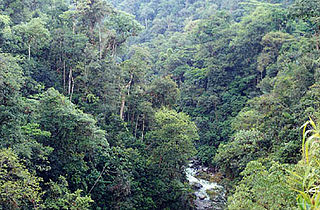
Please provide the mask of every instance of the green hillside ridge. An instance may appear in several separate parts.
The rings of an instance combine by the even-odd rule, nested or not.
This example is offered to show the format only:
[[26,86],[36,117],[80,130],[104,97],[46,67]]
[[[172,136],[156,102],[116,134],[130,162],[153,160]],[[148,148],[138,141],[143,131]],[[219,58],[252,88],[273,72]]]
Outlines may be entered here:
[[[0,209],[196,209],[194,190],[188,182],[185,170],[192,158],[215,173],[227,192],[228,202],[224,209],[318,209],[320,205],[319,188],[319,172],[320,66],[320,4],[317,0],[94,0],[4,0],[0,2]],[[201,174],[214,179],[215,175]]]

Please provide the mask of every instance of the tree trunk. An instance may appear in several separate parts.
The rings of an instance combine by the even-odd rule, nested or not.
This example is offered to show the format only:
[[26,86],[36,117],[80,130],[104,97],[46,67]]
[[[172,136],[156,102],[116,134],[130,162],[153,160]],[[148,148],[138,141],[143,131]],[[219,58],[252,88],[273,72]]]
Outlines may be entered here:
[[149,19],[145,18],[145,27],[147,30],[148,26],[148,20]]
[[101,61],[102,57],[102,45],[101,47],[102,43],[101,45],[102,40],[101,33],[101,28],[99,24],[99,57]]
[[94,188],[102,176],[106,168],[107,164],[105,164],[101,172],[98,177],[89,191],[90,192],[88,193],[89,195]]
[[145,116],[143,113],[143,117],[142,128],[142,142],[144,140],[144,136],[145,124]]
[[127,122],[131,121],[130,120],[130,107],[128,107],[127,116]]
[[28,59],[30,62],[31,56],[31,45],[29,43],[28,48]]
[[315,37],[316,35],[316,48],[318,52],[320,49],[320,48],[319,44],[320,46],[319,41],[320,27],[319,25],[318,32],[317,31]]
[[137,137],[137,131],[139,118],[139,115],[138,115],[136,120],[135,131],[135,137]]
[[70,67],[69,75],[68,88],[68,95],[72,94],[71,93],[72,78],[72,68]]
[[65,93],[66,85],[66,68],[65,59],[63,62],[63,87]]
[[[122,94],[121,97],[121,102],[120,113],[120,117],[123,121],[124,119],[124,115],[123,117],[124,112],[125,102],[126,97],[125,93],[120,93]],[[129,90],[133,79],[133,74],[130,75],[130,80],[126,86],[125,85],[125,89]],[[127,94],[129,95],[129,91],[128,92]]]
[[75,25],[75,20],[73,18],[73,24],[72,29],[74,35],[75,33],[75,29],[76,23]]
[[115,55],[115,40],[113,40],[112,53],[112,57],[116,56]]
[[94,34],[94,23],[91,23],[89,26],[90,40],[90,44],[91,42],[94,46],[95,45]]
[[[135,112],[133,112],[133,114],[131,116],[131,123],[132,127],[133,127],[135,115]],[[129,119],[129,118],[128,117],[128,119]]]
[[72,99],[72,97],[74,89],[74,81],[73,76],[71,80],[72,80],[72,86],[70,96],[70,102]]
[[121,97],[121,102],[120,113],[120,117],[123,121],[124,120],[123,116],[125,103],[125,97],[124,93]]

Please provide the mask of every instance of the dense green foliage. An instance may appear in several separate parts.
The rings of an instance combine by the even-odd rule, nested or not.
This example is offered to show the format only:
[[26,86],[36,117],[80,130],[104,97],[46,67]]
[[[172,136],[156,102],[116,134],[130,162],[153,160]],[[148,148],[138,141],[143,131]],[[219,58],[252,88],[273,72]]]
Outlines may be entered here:
[[233,209],[295,209],[296,206],[295,193],[288,185],[286,181],[288,175],[285,170],[285,166],[273,161],[262,159],[264,160],[251,161],[243,171],[241,174],[243,177],[236,187],[235,192],[232,196],[229,197],[229,202],[228,209]]
[[[1,0],[0,5],[0,209],[192,209],[194,196],[186,178],[185,170],[190,159],[195,157],[203,164],[221,172],[228,192],[228,209],[316,209],[320,207],[318,145],[319,129],[316,125],[320,118],[320,5],[318,0],[146,0],[51,0]],[[309,121],[302,131],[300,126]]]

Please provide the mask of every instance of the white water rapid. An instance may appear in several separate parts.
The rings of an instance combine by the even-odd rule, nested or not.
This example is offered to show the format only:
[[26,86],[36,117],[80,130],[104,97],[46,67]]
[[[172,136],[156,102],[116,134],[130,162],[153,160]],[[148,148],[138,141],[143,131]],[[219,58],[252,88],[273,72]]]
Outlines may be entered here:
[[[186,168],[185,172],[186,170],[187,179],[195,191],[196,200],[194,200],[194,204],[196,209],[199,210],[218,210],[223,209],[223,208],[225,204],[225,193],[223,187],[214,182],[211,182],[204,179],[200,178],[197,177],[197,173],[200,171],[207,171],[207,168],[197,167],[195,167],[193,161],[191,161],[188,168]],[[208,195],[207,191],[210,191],[214,193],[214,196],[212,196]]]

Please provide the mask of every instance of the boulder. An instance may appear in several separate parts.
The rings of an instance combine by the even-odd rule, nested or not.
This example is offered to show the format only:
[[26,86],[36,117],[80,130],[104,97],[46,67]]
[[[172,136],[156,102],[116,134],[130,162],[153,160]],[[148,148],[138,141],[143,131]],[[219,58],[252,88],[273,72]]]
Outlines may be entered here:
[[198,198],[201,200],[203,200],[207,197],[205,195],[201,194],[199,196],[198,194]]
[[200,183],[193,183],[192,186],[193,189],[196,190],[197,190],[203,187]]

